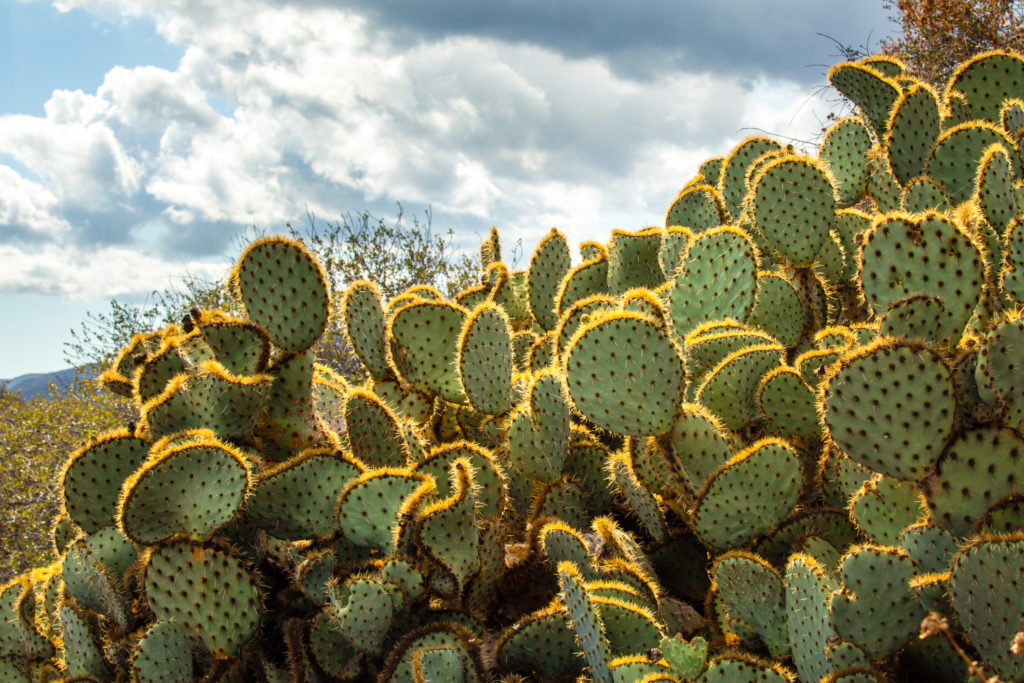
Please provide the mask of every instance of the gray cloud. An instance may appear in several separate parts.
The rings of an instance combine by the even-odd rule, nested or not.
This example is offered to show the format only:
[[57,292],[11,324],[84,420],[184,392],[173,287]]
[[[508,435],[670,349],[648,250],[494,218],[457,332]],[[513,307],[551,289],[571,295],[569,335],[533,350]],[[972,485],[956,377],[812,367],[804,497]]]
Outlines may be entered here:
[[393,35],[395,42],[429,40],[452,36],[474,36],[546,46],[572,58],[606,58],[616,72],[632,77],[648,78],[676,70],[757,77],[784,78],[804,83],[820,81],[824,65],[835,61],[835,45],[818,34],[822,32],[845,44],[858,46],[870,40],[874,45],[893,28],[880,2],[824,2],[820,0],[738,0],[682,3],[677,0],[647,0],[629,3],[618,0],[498,0],[490,3],[473,0],[439,0],[428,3],[411,3],[400,0],[349,0],[342,4],[370,17],[375,28]]

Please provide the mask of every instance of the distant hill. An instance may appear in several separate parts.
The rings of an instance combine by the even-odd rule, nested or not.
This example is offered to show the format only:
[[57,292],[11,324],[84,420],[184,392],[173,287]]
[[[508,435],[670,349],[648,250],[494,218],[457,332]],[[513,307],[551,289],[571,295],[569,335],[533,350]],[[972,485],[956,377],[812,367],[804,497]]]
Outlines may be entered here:
[[67,387],[73,383],[76,372],[75,368],[68,368],[59,371],[47,373],[36,373],[24,374],[7,381],[6,389],[13,392],[21,392],[23,398],[29,399],[41,394],[48,393],[48,387],[51,382],[60,387]]

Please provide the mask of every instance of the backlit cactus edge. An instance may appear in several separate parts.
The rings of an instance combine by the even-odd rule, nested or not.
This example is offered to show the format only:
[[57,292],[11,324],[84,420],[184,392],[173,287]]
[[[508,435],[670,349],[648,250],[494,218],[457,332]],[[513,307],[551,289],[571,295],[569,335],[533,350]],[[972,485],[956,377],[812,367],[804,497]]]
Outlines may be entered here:
[[[668,208],[665,225],[583,244],[575,267],[565,235],[552,229],[522,271],[504,266],[496,229],[482,245],[480,283],[450,299],[423,285],[384,302],[372,282],[353,282],[332,307],[323,271],[301,244],[277,237],[257,241],[243,253],[230,278],[248,318],[192,310],[180,325],[135,338],[100,381],[137,403],[138,421],[92,440],[70,456],[61,478],[65,510],[52,528],[56,562],[10,582],[0,592],[0,679],[7,681],[575,681],[963,681],[974,659],[985,676],[1024,681],[1024,656],[1012,652],[1024,615],[1024,150],[1024,58],[994,51],[965,62],[941,95],[882,56],[834,67],[828,78],[859,110],[833,124],[814,159],[761,136],[744,140],[728,156],[707,160]],[[356,386],[315,361],[310,350],[336,312],[367,377]],[[919,639],[922,621],[946,632]]]

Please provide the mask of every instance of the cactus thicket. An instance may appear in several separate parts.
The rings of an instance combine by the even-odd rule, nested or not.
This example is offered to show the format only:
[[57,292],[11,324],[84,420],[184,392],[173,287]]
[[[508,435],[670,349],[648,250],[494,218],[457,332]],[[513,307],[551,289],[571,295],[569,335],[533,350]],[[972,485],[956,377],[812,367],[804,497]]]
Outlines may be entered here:
[[[137,419],[122,429],[98,435],[69,456],[60,479],[64,508],[53,526],[54,561],[0,587],[0,679],[20,681],[666,681],[1024,681],[1024,213],[1024,57],[992,51],[965,62],[942,94],[906,73],[896,59],[873,57],[833,67],[829,81],[857,107],[828,130],[817,154],[803,154],[766,137],[752,137],[705,163],[669,203],[664,224],[583,244],[575,264],[566,236],[552,228],[522,271],[506,267],[496,228],[480,248],[480,281],[452,298],[418,285],[385,302],[375,284],[359,280],[332,294],[322,268],[300,242],[272,236],[246,248],[230,278],[245,315],[193,310],[179,324],[133,338],[99,382],[136,403]],[[352,383],[317,361],[313,348],[336,314],[366,375]]]

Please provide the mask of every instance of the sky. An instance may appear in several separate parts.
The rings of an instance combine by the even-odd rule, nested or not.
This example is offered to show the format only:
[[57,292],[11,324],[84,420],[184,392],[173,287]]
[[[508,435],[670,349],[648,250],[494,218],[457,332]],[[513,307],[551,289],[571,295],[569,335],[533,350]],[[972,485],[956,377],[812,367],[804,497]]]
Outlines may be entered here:
[[705,158],[725,154],[746,135],[767,132],[810,151],[838,97],[824,86],[827,67],[840,60],[835,42],[871,48],[895,29],[880,2],[837,0],[723,0],[713,3],[672,0],[436,0],[429,2],[385,0],[0,0],[0,318],[0,378],[65,368],[63,345],[88,311],[106,311],[110,298],[143,303],[150,292],[176,286],[186,276],[221,278],[237,254],[239,235],[305,225],[310,214],[323,221],[366,210],[385,219],[430,211],[435,231],[453,230],[457,247],[473,251],[494,224],[508,247],[521,238],[527,254],[553,225],[573,242],[609,239],[612,229],[633,230],[663,223],[666,208]]

